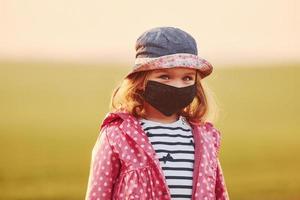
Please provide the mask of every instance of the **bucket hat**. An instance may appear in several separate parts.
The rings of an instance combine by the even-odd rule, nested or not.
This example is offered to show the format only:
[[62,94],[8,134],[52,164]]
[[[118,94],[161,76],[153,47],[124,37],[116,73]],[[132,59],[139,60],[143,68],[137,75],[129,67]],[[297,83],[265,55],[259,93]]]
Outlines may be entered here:
[[174,27],[157,27],[148,30],[141,34],[136,41],[135,47],[136,53],[135,58],[135,62],[133,68],[125,77],[128,77],[133,74],[137,72],[157,69],[161,69],[178,67],[193,68],[199,70],[202,79],[212,73],[213,68],[211,64],[206,60],[198,55],[198,51],[196,42],[194,38],[188,33],[178,28]]

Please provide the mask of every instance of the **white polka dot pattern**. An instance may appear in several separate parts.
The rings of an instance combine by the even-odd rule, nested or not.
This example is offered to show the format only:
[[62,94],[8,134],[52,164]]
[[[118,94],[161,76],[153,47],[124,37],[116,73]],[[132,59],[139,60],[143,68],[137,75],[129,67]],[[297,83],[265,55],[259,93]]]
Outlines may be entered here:
[[[155,156],[155,151],[148,138],[136,118],[132,115],[122,111],[114,113],[108,113],[100,126],[101,132],[93,149],[92,154],[91,165],[85,200],[108,200],[112,199],[121,200],[127,200],[131,199],[140,200],[164,200],[171,199],[170,192],[168,187],[159,161]],[[195,150],[195,159],[193,179],[193,189],[192,200],[200,200],[204,199],[211,200],[229,200],[228,194],[218,155],[220,144],[220,132],[211,123],[207,122],[202,126],[192,123],[190,123],[193,130]]]

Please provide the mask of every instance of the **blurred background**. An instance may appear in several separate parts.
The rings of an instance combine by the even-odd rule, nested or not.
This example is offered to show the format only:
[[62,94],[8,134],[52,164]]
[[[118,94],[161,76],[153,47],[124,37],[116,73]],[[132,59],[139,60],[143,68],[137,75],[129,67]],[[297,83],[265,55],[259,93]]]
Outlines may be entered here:
[[207,1],[143,1],[133,0],[129,1],[59,0],[46,1],[30,0],[25,1],[9,0],[0,0],[0,189],[0,199],[9,200],[75,200],[84,199],[88,178],[92,148],[99,133],[99,127],[107,112],[112,91],[132,67],[135,59],[135,41],[140,34],[151,28],[161,26],[175,26],[188,32],[197,40],[199,55],[212,63],[214,67],[213,74],[204,80],[214,93],[220,110],[219,117],[215,124],[222,134],[220,159],[231,200],[300,200],[300,157],[297,153],[300,149],[300,96],[299,92],[300,80],[300,27],[299,0]]

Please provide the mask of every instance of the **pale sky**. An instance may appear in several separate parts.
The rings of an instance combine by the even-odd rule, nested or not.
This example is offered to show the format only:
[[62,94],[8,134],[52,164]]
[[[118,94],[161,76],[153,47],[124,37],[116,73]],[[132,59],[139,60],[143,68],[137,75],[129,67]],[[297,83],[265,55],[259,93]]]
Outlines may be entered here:
[[264,62],[299,61],[300,49],[300,27],[299,0],[234,0],[218,1],[214,0],[206,1],[197,0],[193,1],[159,0],[144,1],[138,0],[116,1],[84,0],[0,0],[0,58],[25,59],[47,59],[85,61],[101,61],[134,63],[135,51],[134,47],[137,37],[145,31],[151,28],[161,26],[172,26],[180,28],[191,34],[197,41],[199,55],[213,63],[258,62]]

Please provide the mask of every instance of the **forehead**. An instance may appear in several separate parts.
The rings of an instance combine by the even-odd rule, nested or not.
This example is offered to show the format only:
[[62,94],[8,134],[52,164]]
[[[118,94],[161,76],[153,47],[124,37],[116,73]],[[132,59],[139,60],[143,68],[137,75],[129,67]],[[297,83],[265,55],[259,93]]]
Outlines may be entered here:
[[161,73],[175,73],[184,74],[191,73],[195,74],[196,69],[188,68],[179,67],[175,67],[175,68],[157,69],[152,71],[152,74]]

